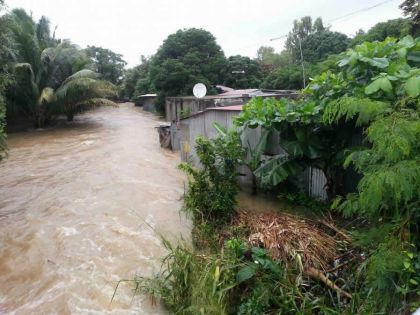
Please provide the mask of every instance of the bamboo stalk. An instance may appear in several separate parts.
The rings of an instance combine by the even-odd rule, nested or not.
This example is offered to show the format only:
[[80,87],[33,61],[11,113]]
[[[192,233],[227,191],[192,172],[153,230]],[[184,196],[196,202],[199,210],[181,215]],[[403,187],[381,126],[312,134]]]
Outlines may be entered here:
[[345,291],[336,285],[330,280],[319,270],[312,267],[309,267],[305,269],[305,273],[309,276],[315,279],[319,280],[332,289],[336,291],[342,295],[350,299],[352,299],[352,295],[349,293]]

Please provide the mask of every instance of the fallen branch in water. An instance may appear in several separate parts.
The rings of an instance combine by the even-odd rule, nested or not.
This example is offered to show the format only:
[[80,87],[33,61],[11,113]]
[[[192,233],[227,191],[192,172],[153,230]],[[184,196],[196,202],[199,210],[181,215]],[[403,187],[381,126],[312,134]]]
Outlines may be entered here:
[[352,299],[352,295],[349,293],[345,291],[336,285],[330,280],[319,270],[312,267],[307,267],[304,271],[307,275],[322,282],[330,288],[336,291],[342,295],[350,299]]

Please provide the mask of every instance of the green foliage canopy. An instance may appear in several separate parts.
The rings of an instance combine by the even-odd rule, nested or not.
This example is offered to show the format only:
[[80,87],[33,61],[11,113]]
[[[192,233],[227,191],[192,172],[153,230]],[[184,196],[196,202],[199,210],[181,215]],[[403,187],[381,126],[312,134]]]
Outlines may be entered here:
[[[420,227],[419,203],[420,197],[420,145],[419,97],[420,93],[420,39],[407,36],[399,40],[390,37],[381,42],[365,42],[342,54],[338,64],[341,70],[335,73],[328,71],[315,77],[304,91],[306,98],[298,101],[280,100],[252,100],[236,120],[237,125],[279,130],[280,134],[279,141],[286,153],[265,160],[255,174],[268,183],[274,185],[296,174],[296,169],[291,162],[306,166],[315,166],[323,169],[327,179],[327,188],[332,182],[340,180],[343,167],[353,166],[362,177],[355,192],[339,198],[333,203],[333,208],[338,208],[346,216],[358,216],[364,218],[383,233],[381,238],[368,245],[369,256],[360,272],[364,277],[365,284],[360,293],[371,291],[372,300],[365,306],[367,313],[379,310],[385,313],[400,313],[410,305],[417,305],[413,301],[419,282],[415,275],[418,271],[419,247],[418,231]],[[352,140],[361,130],[366,137],[363,147],[353,145]],[[365,237],[371,234],[369,230]]]
[[401,18],[390,20],[384,22],[380,22],[376,24],[366,32],[360,30],[356,36],[351,40],[351,46],[353,47],[366,41],[370,42],[375,41],[382,41],[389,37],[401,38],[405,36],[410,34],[410,30],[412,24],[410,20]]
[[191,95],[194,84],[201,82],[206,85],[210,93],[216,93],[212,86],[221,83],[223,78],[222,74],[226,66],[226,60],[223,52],[212,34],[202,29],[191,28],[177,31],[176,33],[169,35],[158,50],[152,60],[150,71],[150,78],[160,97],[161,102],[157,105],[163,106],[163,97],[168,96]]
[[258,62],[248,57],[238,55],[232,56],[227,59],[227,63],[226,72],[224,76],[224,85],[237,89],[256,88],[260,86],[262,77],[262,73]]
[[123,72],[124,68],[127,63],[122,59],[122,55],[105,48],[93,46],[88,46],[85,51],[89,58],[91,58],[93,64],[94,70],[102,76],[102,79],[106,80],[114,84],[120,84],[123,78]]
[[[7,91],[7,109],[8,119],[27,117],[33,120],[35,127],[42,127],[49,123],[54,115],[66,114],[71,121],[75,114],[87,108],[85,104],[105,104],[105,101],[95,102],[94,99],[115,94],[112,85],[101,83],[89,73],[89,83],[85,77],[82,85],[81,77],[88,73],[88,69],[91,65],[88,56],[77,46],[68,41],[57,41],[50,35],[48,19],[42,18],[37,24],[24,10],[16,9],[8,16],[12,22],[9,30],[17,44],[16,62],[12,66],[14,78],[14,83],[9,85]],[[79,98],[71,100],[64,96],[73,91]]]

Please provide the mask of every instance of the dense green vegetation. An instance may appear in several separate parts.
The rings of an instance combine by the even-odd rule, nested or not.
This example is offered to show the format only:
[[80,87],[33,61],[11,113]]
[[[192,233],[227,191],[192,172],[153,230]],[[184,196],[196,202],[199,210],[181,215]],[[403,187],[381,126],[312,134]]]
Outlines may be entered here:
[[[236,120],[236,124],[243,128],[263,127],[265,131],[256,147],[250,153],[251,161],[245,159],[246,144],[242,144],[237,131],[228,132],[217,126],[220,135],[214,140],[198,139],[196,149],[202,168],[196,169],[186,163],[180,167],[191,176],[185,199],[185,210],[192,216],[194,250],[182,244],[174,248],[166,242],[170,254],[165,260],[166,269],[154,279],[137,278],[136,282],[138,291],[159,297],[175,314],[195,314],[199,309],[202,314],[314,314],[408,314],[418,307],[420,260],[419,218],[420,176],[419,144],[420,136],[420,69],[420,39],[407,36],[399,40],[389,38],[381,42],[366,42],[351,49],[340,55],[338,72],[327,71],[315,77],[303,92],[307,97],[297,100],[253,99]],[[307,166],[321,168],[327,177],[327,188],[331,210],[338,226],[350,219],[353,226],[347,226],[348,232],[332,229],[337,233],[334,238],[312,226],[310,231],[318,231],[307,236],[313,245],[319,239],[324,249],[330,246],[338,251],[333,257],[350,255],[339,268],[338,276],[323,265],[314,263],[309,248],[299,250],[298,245],[305,241],[304,226],[292,238],[296,243],[289,243],[286,235],[270,243],[277,221],[283,222],[279,227],[288,235],[290,221],[280,214],[271,216],[264,227],[264,220],[257,217],[258,233],[251,233],[255,227],[249,214],[242,215],[235,211],[235,198],[238,188],[235,178],[239,164],[247,164],[253,172],[261,190],[279,191],[279,184],[288,181],[288,186],[299,185],[298,177]],[[279,143],[286,153],[262,157],[268,134],[273,131],[279,132]],[[343,178],[350,166],[362,177],[355,192],[347,193],[343,186]],[[311,223],[320,209],[313,203],[307,203],[312,210]],[[335,258],[327,259],[327,253],[322,256],[331,267]],[[256,248],[253,238],[264,239]],[[296,203],[303,197],[287,198]],[[273,250],[273,244],[280,247],[280,253]],[[293,245],[295,255],[288,255]],[[362,136],[364,141],[353,142]],[[144,288],[155,288],[152,292]]]
[[157,104],[162,110],[164,102],[164,97],[169,96],[187,95],[191,94],[192,88],[197,82],[201,82],[208,86],[210,93],[215,93],[214,86],[222,80],[221,72],[222,73],[226,63],[224,53],[212,34],[204,30],[192,28],[191,29],[181,30],[171,35],[165,40],[152,59],[150,67],[150,77],[151,81],[159,95]]
[[227,60],[227,64],[225,72],[223,76],[224,78],[223,85],[233,88],[238,89],[243,89],[255,87],[259,87],[261,84],[262,76],[262,72],[260,67],[257,61],[247,57],[237,55],[235,56],[230,56]]
[[[10,31],[7,26],[10,24],[9,18],[3,14],[0,18],[0,162],[3,157],[6,151],[6,136],[5,132],[6,114],[6,105],[5,92],[7,87],[12,81],[11,75],[8,70],[8,65],[11,60],[15,52],[14,49],[15,49],[13,41],[11,35]],[[4,1],[0,0],[0,14],[2,14],[4,9]]]
[[323,25],[322,18],[317,18],[314,22],[309,15],[294,21],[292,29],[287,37],[285,49],[277,54],[272,47],[263,46],[258,49],[255,59],[238,55],[225,58],[223,52],[211,34],[204,30],[198,29],[185,29],[169,36],[164,42],[155,55],[146,58],[142,57],[140,65],[126,71],[122,89],[124,96],[135,101],[140,94],[157,93],[159,110],[163,111],[164,97],[169,96],[192,95],[192,85],[200,81],[207,85],[210,94],[215,93],[214,86],[220,84],[235,88],[296,89],[302,89],[305,81],[307,85],[311,78],[328,70],[337,70],[337,61],[341,58],[339,54],[350,48],[367,41],[383,41],[387,37],[401,38],[410,34],[415,35],[417,31],[418,17],[410,1],[405,1],[401,7],[408,17],[382,22],[377,24],[367,31],[360,30],[352,40],[345,34],[332,31]]
[[[1,62],[0,77],[0,146],[3,152],[5,148],[4,135],[5,119],[9,125],[32,123],[34,127],[44,127],[52,123],[55,118],[61,115],[66,115],[68,120],[72,120],[75,115],[98,105],[116,105],[107,98],[115,98],[117,89],[112,83],[119,83],[122,78],[122,69],[125,63],[120,56],[108,50],[96,47],[89,47],[85,51],[68,40],[55,39],[55,32],[51,34],[49,18],[43,17],[36,21],[22,9],[15,9],[0,17],[0,54]],[[4,8],[3,0],[0,7]]]
[[[202,168],[196,168],[183,163],[181,167],[190,177],[183,205],[193,221],[193,249],[183,243],[175,247],[165,241],[169,254],[165,259],[163,271],[153,279],[139,278],[135,280],[137,292],[149,294],[162,300],[174,314],[408,314],[419,307],[420,281],[419,197],[420,187],[419,145],[420,135],[420,69],[420,39],[408,35],[417,33],[418,17],[415,1],[406,0],[401,7],[410,19],[397,19],[377,24],[367,32],[359,31],[353,39],[325,28],[320,18],[313,22],[309,16],[296,21],[287,39],[287,48],[278,54],[270,47],[260,47],[255,61],[235,55],[226,60],[228,70],[224,75],[222,83],[238,88],[259,84],[264,88],[294,89],[303,87],[302,56],[307,86],[298,100],[254,98],[235,121],[240,130],[259,127],[264,129],[255,149],[242,142],[238,131],[226,131],[216,125],[220,135],[214,140],[198,139],[196,149]],[[310,235],[293,235],[291,244],[280,237],[271,242],[268,238],[273,236],[272,226],[283,219],[280,233],[291,234],[282,213],[274,214],[265,226],[259,216],[257,234],[250,215],[237,211],[235,196],[239,189],[235,180],[238,166],[244,164],[253,172],[255,189],[284,196],[294,204],[305,205],[303,216],[324,224],[324,230],[314,225],[310,229],[317,232]],[[326,203],[320,204],[304,195],[300,179],[307,167],[321,168],[327,179],[326,189],[328,197]],[[307,241],[314,245],[319,240],[324,247],[332,246],[334,255],[325,254],[325,264],[310,264],[311,252],[298,246]],[[268,137],[274,132],[284,153],[276,155],[264,155]],[[290,220],[293,226],[306,220],[301,217]],[[151,78],[144,66],[142,78]],[[272,250],[279,245],[283,256]],[[348,177],[358,185],[348,185]],[[325,216],[333,220],[325,223]]]
[[365,41],[376,41],[374,40],[382,41],[389,37],[401,38],[405,36],[410,34],[411,26],[412,24],[411,20],[399,18],[401,19],[396,19],[378,23],[366,32],[360,30],[355,37],[351,42],[351,47],[362,43]]
[[117,85],[121,83],[124,73],[124,68],[127,63],[122,59],[122,55],[115,53],[111,50],[100,47],[93,46],[89,46],[84,50],[90,59],[91,57],[93,64],[93,70],[101,75],[102,79],[110,82]]
[[[307,100],[294,102],[256,99],[249,104],[237,121],[239,125],[251,127],[261,126],[267,129],[274,128],[280,132],[281,145],[288,152],[287,156],[279,155],[265,161],[255,173],[264,182],[274,186],[280,182],[299,173],[299,167],[316,166],[323,169],[328,179],[327,183],[331,198],[339,194],[339,189],[331,189],[341,184],[344,169],[352,165],[362,177],[357,188],[357,192],[337,197],[332,207],[340,210],[343,216],[367,219],[369,228],[357,234],[371,255],[364,264],[366,286],[372,293],[372,308],[386,313],[391,311],[402,312],[405,302],[412,301],[418,289],[417,268],[418,252],[420,245],[418,237],[418,204],[420,188],[418,179],[420,169],[418,157],[420,130],[419,110],[420,80],[419,64],[420,40],[407,36],[399,41],[389,38],[382,42],[365,43],[347,51],[339,62],[342,70],[338,73],[327,72],[315,77],[305,92],[308,96]],[[365,147],[352,147],[352,139],[361,132],[365,135]],[[378,235],[382,235],[381,239],[371,240]],[[385,257],[394,258],[389,261]]]
[[[410,19],[397,19],[378,24],[365,33],[360,31],[354,39],[325,28],[320,17],[314,21],[308,16],[295,21],[284,51],[277,53],[270,47],[260,47],[256,60],[237,55],[227,58],[213,36],[205,30],[192,28],[178,31],[167,38],[153,57],[142,57],[140,66],[125,71],[121,55],[93,45],[84,50],[67,40],[56,39],[46,17],[36,21],[23,10],[17,9],[0,17],[0,161],[6,150],[4,122],[15,123],[30,120],[35,127],[48,126],[57,116],[64,115],[71,121],[75,115],[97,106],[115,104],[108,99],[116,96],[118,84],[126,96],[134,100],[141,94],[157,92],[160,109],[166,96],[189,94],[197,81],[207,84],[210,93],[215,93],[214,85],[221,83],[237,88],[259,87],[285,89],[302,88],[304,80],[309,83],[298,100],[254,98],[235,121],[239,130],[227,131],[215,124],[220,136],[214,139],[197,138],[196,151],[202,167],[196,168],[187,163],[179,166],[190,178],[184,199],[184,209],[192,219],[194,249],[184,244],[173,246],[165,241],[169,254],[164,260],[164,269],[154,278],[136,278],[136,292],[149,294],[162,300],[171,312],[179,314],[407,314],[420,306],[420,211],[420,39],[407,34],[418,34],[419,18],[416,1],[406,0],[401,7]],[[254,176],[254,188],[286,197],[291,202],[305,205],[312,213],[310,219],[303,214],[299,217],[278,213],[257,217],[236,210],[238,166],[247,166]],[[299,179],[309,166],[322,170],[326,178],[327,201],[322,206],[303,195]],[[241,142],[241,130],[262,128],[261,138],[255,148]],[[276,155],[264,155],[268,137],[275,134],[284,152]],[[357,187],[346,187],[344,178],[357,175]],[[327,223],[319,214],[331,218]],[[0,11],[5,3],[0,0]]]

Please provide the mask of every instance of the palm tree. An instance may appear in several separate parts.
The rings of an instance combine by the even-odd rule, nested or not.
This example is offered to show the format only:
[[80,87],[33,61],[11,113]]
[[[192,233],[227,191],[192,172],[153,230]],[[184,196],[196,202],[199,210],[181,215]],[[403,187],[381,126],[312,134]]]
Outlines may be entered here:
[[28,116],[33,120],[35,127],[42,127],[49,123],[53,116],[61,114],[67,115],[68,120],[72,120],[75,115],[95,106],[115,104],[103,98],[116,95],[116,89],[112,84],[99,80],[99,76],[87,68],[91,66],[89,57],[77,46],[68,41],[59,42],[50,36],[49,23],[47,19],[42,17],[38,24],[22,10],[14,10],[12,14],[15,24],[12,29],[19,47],[19,62],[14,65],[15,84],[11,91],[11,98],[19,113]]
[[67,116],[67,120],[69,121],[73,120],[75,114],[81,113],[85,111],[98,106],[106,105],[117,106],[114,102],[108,100],[107,97],[115,97],[117,91],[115,86],[108,81],[100,80],[98,79],[99,75],[91,70],[81,70],[68,77],[54,93],[53,97],[59,111]]
[[6,107],[5,96],[4,94],[7,87],[11,81],[11,77],[7,67],[12,60],[15,53],[14,47],[14,43],[13,39],[9,30],[10,23],[10,19],[6,16],[2,15],[4,8],[4,1],[0,0],[0,162],[6,154],[7,150],[5,128],[5,121]]

